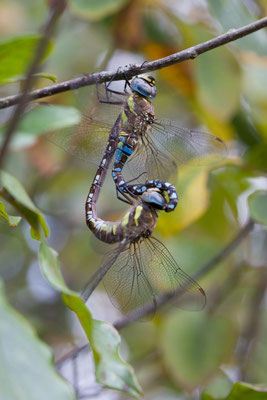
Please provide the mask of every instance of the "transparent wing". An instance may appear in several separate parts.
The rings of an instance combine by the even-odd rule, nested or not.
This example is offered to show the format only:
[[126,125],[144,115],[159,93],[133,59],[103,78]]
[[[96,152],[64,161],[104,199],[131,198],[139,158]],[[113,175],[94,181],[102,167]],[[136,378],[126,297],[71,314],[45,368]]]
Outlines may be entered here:
[[110,93],[105,91],[104,85],[98,85],[98,95],[95,89],[91,95],[88,91],[88,88],[80,91],[77,97],[77,102],[81,111],[81,121],[75,126],[50,132],[46,135],[49,140],[69,153],[87,162],[98,164],[102,158],[105,150],[110,131],[122,109],[123,105],[99,103],[99,99],[106,101],[117,102],[124,102],[126,97],[118,94]]
[[168,250],[158,239],[152,237],[145,241],[147,248],[147,253],[149,253],[153,262],[151,262],[152,268],[149,268],[149,277],[151,283],[155,289],[156,296],[161,296],[169,292],[176,291],[180,294],[174,301],[174,304],[180,308],[192,311],[198,311],[204,308],[206,304],[206,296],[204,291],[198,283],[181,269]]
[[108,294],[114,306],[120,309],[123,313],[127,314],[137,308],[142,308],[144,305],[151,304],[156,311],[157,303],[157,298],[169,292],[182,289],[183,293],[175,304],[179,307],[192,310],[201,310],[205,305],[206,301],[206,297],[203,289],[179,267],[165,246],[155,238],[141,239],[138,243],[133,243],[119,255],[105,276],[103,281]]
[[113,251],[107,254],[99,268],[97,270],[92,276],[86,284],[84,288],[81,293],[81,297],[85,303],[86,303],[88,299],[91,295],[94,290],[103,279],[104,278],[106,274],[116,261],[121,252],[127,247],[127,241],[125,238]]
[[72,127],[50,132],[46,135],[48,140],[60,147],[69,153],[89,163],[99,164],[100,160],[101,160],[105,150],[112,125],[102,121],[95,120],[85,115],[83,115],[80,123]]
[[226,156],[226,147],[224,142],[219,137],[206,133],[191,130],[181,127],[174,121],[163,119],[157,119],[153,124],[148,132],[152,142],[158,141],[161,145],[177,163],[179,165],[194,160],[194,163],[198,165],[203,165],[211,162],[215,162]]
[[[126,315],[137,308],[141,308],[146,304],[151,304],[156,310],[156,300],[155,295],[146,274],[144,263],[143,265],[142,243],[131,243],[128,248],[121,253],[114,263],[112,267],[105,276],[103,282],[107,292],[113,305]],[[147,318],[151,318],[151,313]]]
[[[165,180],[170,179],[175,180],[177,173],[177,166],[175,161],[171,155],[166,153],[160,143],[149,136],[142,138],[143,142],[128,161],[129,168],[132,175],[134,170],[135,177],[146,172],[145,177],[148,179],[158,179]],[[142,182],[144,178],[142,175]]]

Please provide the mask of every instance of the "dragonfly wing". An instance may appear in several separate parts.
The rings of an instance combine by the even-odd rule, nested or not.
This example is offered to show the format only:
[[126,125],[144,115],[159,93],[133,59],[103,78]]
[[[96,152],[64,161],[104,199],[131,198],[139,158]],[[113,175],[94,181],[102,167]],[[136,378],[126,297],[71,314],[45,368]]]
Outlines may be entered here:
[[[103,281],[107,292],[114,306],[120,310],[125,314],[127,314],[136,309],[142,308],[145,304],[150,304],[156,309],[155,295],[146,274],[146,256],[142,250],[142,242],[130,244],[128,248],[121,253],[113,264],[112,268],[107,273]],[[149,319],[154,315],[151,313],[144,319]]]
[[85,115],[81,115],[81,121],[75,126],[50,132],[47,135],[48,140],[57,145],[69,153],[87,162],[98,164],[102,158],[105,150],[112,125],[106,122],[96,120]]
[[[104,285],[113,305],[125,314],[129,313],[135,309],[141,309],[151,303],[152,309],[156,310],[158,298],[171,291],[182,292],[180,296],[175,300],[174,304],[181,308],[189,310],[199,310],[203,309],[206,303],[206,298],[204,290],[188,275],[181,269],[163,244],[153,237],[148,239],[142,239],[138,242],[130,243],[125,238],[115,250],[106,256],[100,267],[90,279],[82,292],[81,297],[86,302],[97,285],[103,280]],[[153,314],[153,312],[148,315],[146,319],[150,319]]]
[[152,237],[144,241],[143,248],[143,252],[146,258],[146,274],[155,295],[160,297],[167,293],[174,291],[179,292],[179,295],[172,303],[180,308],[195,311],[203,309],[206,303],[206,296],[204,291],[196,281],[195,281],[180,268],[168,250],[158,239]]
[[151,140],[157,140],[164,148],[176,161],[178,165],[194,160],[196,165],[201,165],[222,159],[226,154],[226,147],[224,142],[219,137],[206,133],[191,130],[181,127],[176,122],[165,119],[158,119],[154,123],[150,130]]
[[102,263],[95,273],[92,276],[86,284],[84,288],[81,293],[81,297],[85,303],[91,295],[94,290],[98,285],[104,278],[105,276],[116,261],[121,253],[122,252],[124,251],[127,246],[127,241],[125,238],[116,248],[116,249],[106,255]]
[[[162,151],[162,146],[156,140],[152,141],[150,136],[144,138],[143,142],[129,160],[128,164],[132,175],[136,177],[137,176],[145,172],[146,179],[155,179],[166,180],[171,178],[173,181],[176,177],[177,171],[177,166],[175,160],[169,155],[165,152]],[[144,177],[142,177],[142,182],[144,181]]]
[[[87,87],[79,90],[76,101],[79,105],[81,112],[81,119],[79,123],[72,127],[49,132],[46,137],[52,142],[62,148],[69,153],[87,162],[98,164],[102,158],[105,150],[110,131],[122,109],[125,100],[125,96],[111,93],[107,99],[103,85],[98,85],[99,97],[96,90],[89,92]],[[100,103],[99,99],[105,100],[121,102],[121,105]]]

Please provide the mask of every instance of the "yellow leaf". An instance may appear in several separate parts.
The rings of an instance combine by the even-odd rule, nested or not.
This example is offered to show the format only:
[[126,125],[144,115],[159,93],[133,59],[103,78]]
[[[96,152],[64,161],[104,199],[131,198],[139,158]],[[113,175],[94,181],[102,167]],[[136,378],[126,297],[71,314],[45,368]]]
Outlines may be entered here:
[[[193,96],[194,92],[194,84],[192,79],[191,68],[190,62],[182,62],[169,67],[165,68],[159,70],[158,73],[166,82],[171,84],[171,88],[176,90],[177,92],[186,96]],[[165,57],[176,52],[180,50],[169,47],[160,44],[149,42],[148,44],[144,45],[142,49],[145,54],[152,60]]]
[[201,216],[207,209],[209,202],[209,193],[207,187],[208,169],[200,168],[185,167],[180,170],[179,179],[177,190],[179,201],[177,208],[174,212],[164,215],[161,212],[158,222],[157,227],[164,237],[171,236],[186,228]]

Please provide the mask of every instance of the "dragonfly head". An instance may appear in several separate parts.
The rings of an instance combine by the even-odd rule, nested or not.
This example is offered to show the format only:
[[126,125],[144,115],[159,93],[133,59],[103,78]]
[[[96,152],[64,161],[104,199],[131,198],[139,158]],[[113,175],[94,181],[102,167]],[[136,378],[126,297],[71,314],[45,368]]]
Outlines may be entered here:
[[137,76],[132,79],[130,85],[131,89],[145,97],[149,97],[153,99],[155,98],[156,94],[156,84],[155,79],[154,77],[149,75],[150,76]]
[[146,190],[142,195],[142,199],[146,204],[155,209],[162,210],[163,210],[166,208],[167,202],[166,200],[159,191],[159,190],[155,188],[153,188]]

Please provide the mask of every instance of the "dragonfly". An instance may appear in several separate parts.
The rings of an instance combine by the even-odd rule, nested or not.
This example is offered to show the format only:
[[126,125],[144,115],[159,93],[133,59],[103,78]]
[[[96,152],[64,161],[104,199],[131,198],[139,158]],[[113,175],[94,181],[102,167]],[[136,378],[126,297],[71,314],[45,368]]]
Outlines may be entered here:
[[191,304],[193,299],[196,308],[203,308],[207,299],[204,290],[180,268],[162,243],[152,236],[158,217],[157,210],[173,211],[177,204],[178,198],[175,187],[166,181],[152,180],[144,184],[134,185],[133,190],[140,194],[132,196],[131,201],[132,207],[119,222],[106,221],[98,217],[96,207],[97,200],[113,156],[116,150],[121,130],[121,116],[119,115],[111,130],[101,162],[97,170],[88,194],[85,207],[87,226],[99,240],[108,243],[118,243],[117,248],[108,255],[98,270],[90,279],[81,295],[82,299],[86,302],[95,288],[102,280],[113,303],[126,314],[135,309],[151,303],[155,311],[157,307],[157,298],[168,291],[183,290],[182,300],[185,305]]
[[[89,280],[81,294],[82,299],[85,303],[102,280],[113,305],[126,315],[136,309],[141,309],[150,305],[152,310],[156,312],[159,298],[168,292],[179,293],[179,300],[174,303],[178,307],[189,310],[202,310],[207,302],[205,292],[200,285],[181,269],[168,250],[158,239],[152,236],[158,217],[157,211],[166,209],[167,201],[163,193],[157,188],[149,188],[136,199],[134,204],[119,223],[104,221],[97,234],[101,234],[101,239],[107,242],[114,241],[118,242],[118,246],[105,257],[101,265],[93,276]],[[146,319],[150,319],[154,315],[152,311]],[[105,227],[102,233],[103,223]]]
[[[126,79],[125,92],[119,92],[112,90],[106,86],[102,90],[98,88],[98,98],[102,104],[99,107],[99,102],[95,103],[89,114],[83,114],[80,123],[73,127],[50,133],[47,138],[69,152],[89,162],[98,163],[105,149],[105,144],[116,119],[120,114],[120,131],[112,174],[118,192],[124,195],[128,192],[129,188],[122,175],[122,170],[126,161],[132,176],[145,174],[148,179],[157,179],[165,181],[176,172],[178,166],[193,160],[201,164],[204,157],[211,156],[217,158],[225,155],[226,149],[224,142],[218,137],[210,134],[191,130],[182,127],[172,120],[156,118],[152,101],[156,94],[156,86],[155,79],[151,76],[136,76],[130,82]],[[135,191],[132,185],[131,194]],[[130,93],[126,92],[128,87]]]
[[[106,221],[98,217],[96,207],[96,203],[105,180],[107,172],[117,147],[121,130],[121,117],[119,114],[111,130],[101,162],[97,170],[91,186],[89,190],[85,205],[86,222],[88,227],[97,238],[102,241],[108,243],[120,242],[127,234],[128,227],[127,223],[130,214],[126,214],[122,221],[118,222],[114,222]],[[169,196],[164,205],[160,197],[158,207],[167,212],[173,211],[177,205],[178,199],[177,193],[175,187],[170,183],[159,180],[152,180],[142,184],[128,185],[128,189],[127,193],[132,197],[127,196],[127,200],[134,208],[134,199],[137,199],[141,196],[146,198],[146,203],[150,203],[149,191],[157,191],[165,196]],[[155,210],[157,207],[156,197],[154,196],[151,201]]]

